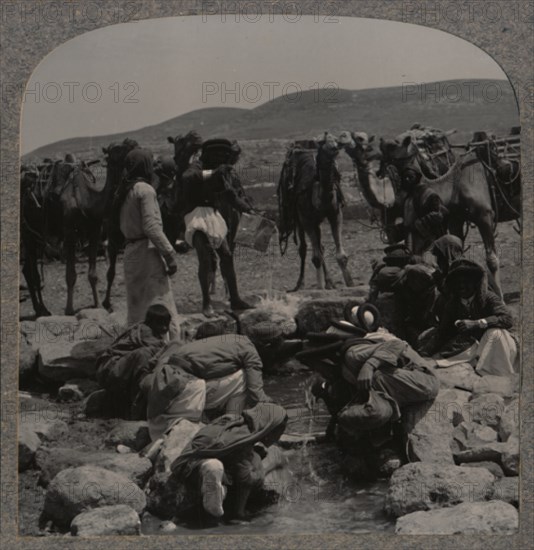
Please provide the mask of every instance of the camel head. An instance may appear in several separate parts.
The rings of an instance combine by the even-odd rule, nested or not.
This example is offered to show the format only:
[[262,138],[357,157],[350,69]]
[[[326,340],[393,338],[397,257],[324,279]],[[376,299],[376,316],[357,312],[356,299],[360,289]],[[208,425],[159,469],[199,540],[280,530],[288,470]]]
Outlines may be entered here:
[[202,138],[197,132],[193,130],[184,135],[179,135],[175,137],[168,136],[167,141],[174,145],[174,159],[177,165],[186,162],[188,163],[191,157],[201,149],[202,145]]
[[316,139],[320,150],[324,158],[331,160],[335,159],[338,155],[340,150],[339,145],[334,135],[329,132],[325,132],[324,134]]
[[139,146],[138,142],[129,138],[125,138],[122,143],[113,142],[107,147],[102,148],[105,157],[106,165],[112,168],[122,169],[123,167],[125,158],[128,153]]
[[366,132],[353,132],[343,131],[339,136],[337,140],[340,146],[351,158],[355,164],[362,166],[367,165],[370,161],[379,160],[381,155],[380,152],[375,150],[373,146],[374,136],[373,134],[370,138]]

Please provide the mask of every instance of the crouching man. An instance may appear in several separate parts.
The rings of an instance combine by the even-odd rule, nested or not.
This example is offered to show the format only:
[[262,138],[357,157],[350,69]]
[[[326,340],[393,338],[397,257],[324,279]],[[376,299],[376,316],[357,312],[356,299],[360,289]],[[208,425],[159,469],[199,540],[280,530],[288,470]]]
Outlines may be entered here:
[[[367,452],[367,461],[378,467],[378,475],[388,475],[402,463],[402,435],[399,422],[403,409],[409,405],[434,399],[439,391],[439,381],[429,368],[436,363],[431,359],[424,359],[404,341],[379,328],[379,313],[373,305],[365,304],[356,308],[357,314],[350,317],[354,328],[350,330],[353,336],[347,338],[332,357],[321,365],[316,361],[322,352],[304,352],[316,358],[307,364],[324,375],[326,381],[317,381],[311,389],[315,396],[323,399],[332,417],[327,436],[334,437],[347,448],[354,447],[358,453]],[[302,360],[303,354],[296,354]]]
[[146,402],[141,387],[142,380],[152,371],[151,361],[161,349],[165,346],[172,316],[165,306],[156,303],[148,308],[144,322],[133,325],[116,339],[107,351],[102,354],[97,360],[97,367],[96,378],[100,385],[106,392],[104,408],[109,416],[135,420],[142,420],[146,418]]
[[270,403],[259,403],[255,407],[245,410],[240,414],[225,414],[201,429],[171,466],[172,475],[188,485],[192,492],[201,495],[203,508],[212,518],[219,518],[225,515],[229,518],[245,519],[246,507],[251,491],[262,486],[266,475],[279,465],[272,459],[266,458],[269,447],[279,440],[285,429],[287,422],[287,413],[281,406]]
[[263,366],[259,354],[248,336],[233,334],[204,337],[183,345],[178,342],[170,342],[157,358],[157,364],[152,375],[146,379],[144,385],[148,393],[147,417],[152,440],[158,439],[177,421],[183,417],[195,423],[212,418],[221,412],[240,414],[245,407],[272,401],[263,391]]
[[434,340],[429,340],[422,351],[437,358],[447,358],[453,361],[455,354],[468,350],[472,353],[472,361],[478,374],[489,375],[508,376],[518,371],[518,343],[513,331],[514,322],[511,312],[497,295],[488,289],[486,269],[476,263],[463,258],[453,261],[444,282],[443,294],[445,298]]

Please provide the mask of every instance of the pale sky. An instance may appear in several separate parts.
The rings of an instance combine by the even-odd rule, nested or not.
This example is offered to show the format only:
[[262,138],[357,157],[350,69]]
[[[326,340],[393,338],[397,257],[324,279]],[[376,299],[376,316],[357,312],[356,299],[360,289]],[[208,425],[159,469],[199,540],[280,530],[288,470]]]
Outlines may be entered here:
[[49,143],[68,138],[125,132],[161,122],[199,108],[220,106],[252,108],[282,93],[325,86],[329,83],[344,89],[360,89],[453,79],[507,78],[503,71],[491,57],[468,42],[447,33],[411,24],[369,19],[339,18],[337,23],[316,22],[312,16],[304,16],[293,24],[279,17],[272,23],[266,13],[256,22],[236,21],[230,15],[224,23],[218,15],[203,22],[201,16],[149,20],[111,26],[86,33],[67,42],[50,53],[35,70],[26,90],[38,92],[25,95],[22,119],[22,155]]

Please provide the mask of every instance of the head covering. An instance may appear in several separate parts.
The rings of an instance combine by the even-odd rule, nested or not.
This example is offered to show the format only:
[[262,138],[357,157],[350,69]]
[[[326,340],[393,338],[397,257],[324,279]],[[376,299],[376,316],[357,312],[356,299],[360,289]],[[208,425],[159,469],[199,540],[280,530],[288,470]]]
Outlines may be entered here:
[[404,267],[411,261],[413,256],[411,251],[406,245],[402,244],[397,244],[386,247],[384,251],[386,255],[383,257],[383,261],[387,266]]
[[132,150],[126,155],[125,159],[124,180],[129,183],[135,183],[139,181],[144,181],[151,184],[153,177],[153,157],[151,152],[146,149],[137,148]]
[[364,402],[352,402],[339,413],[338,418],[339,425],[346,431],[350,433],[365,430],[372,430],[381,427],[389,421],[399,420],[400,416],[398,405],[390,396],[383,392],[374,390],[369,390],[367,398]]
[[434,243],[432,249],[432,254],[438,258],[438,264],[441,270],[448,269],[452,262],[462,257],[463,253],[463,243],[461,239],[453,235],[446,234],[437,239]]
[[434,291],[435,287],[435,280],[433,276],[433,269],[423,264],[407,265],[394,283],[391,288],[396,289],[402,287],[414,293],[421,292],[421,297],[428,292]]
[[478,263],[462,258],[452,262],[444,284],[449,288],[457,282],[459,278],[470,278],[480,285],[482,284],[486,275],[485,268]]
[[357,302],[349,302],[344,309],[344,316],[345,320],[366,332],[375,332],[380,325],[380,313],[374,305],[369,303],[360,304]]
[[119,186],[116,192],[113,211],[115,215],[117,226],[121,208],[125,199],[129,192],[137,182],[142,181],[152,184],[153,178],[153,158],[152,154],[149,150],[140,148],[134,148],[125,156],[123,177]]
[[214,154],[218,155],[222,154],[226,154],[231,157],[235,150],[232,143],[228,139],[220,138],[206,140],[201,146],[202,158],[205,159]]
[[283,335],[283,329],[278,325],[268,321],[263,321],[254,324],[245,331],[247,335],[255,345],[272,343],[279,340]]

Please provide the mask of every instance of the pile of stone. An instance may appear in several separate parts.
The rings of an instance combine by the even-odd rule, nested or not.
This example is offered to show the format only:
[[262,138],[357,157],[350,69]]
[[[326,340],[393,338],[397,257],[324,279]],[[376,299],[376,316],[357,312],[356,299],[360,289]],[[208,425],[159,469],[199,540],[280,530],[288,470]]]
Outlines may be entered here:
[[442,383],[442,388],[432,404],[410,410],[403,420],[408,439],[407,452],[411,462],[396,470],[390,480],[385,502],[385,511],[396,519],[396,532],[400,534],[502,534],[511,533],[518,529],[519,477],[519,381],[517,377],[478,376],[469,364],[435,370]]

